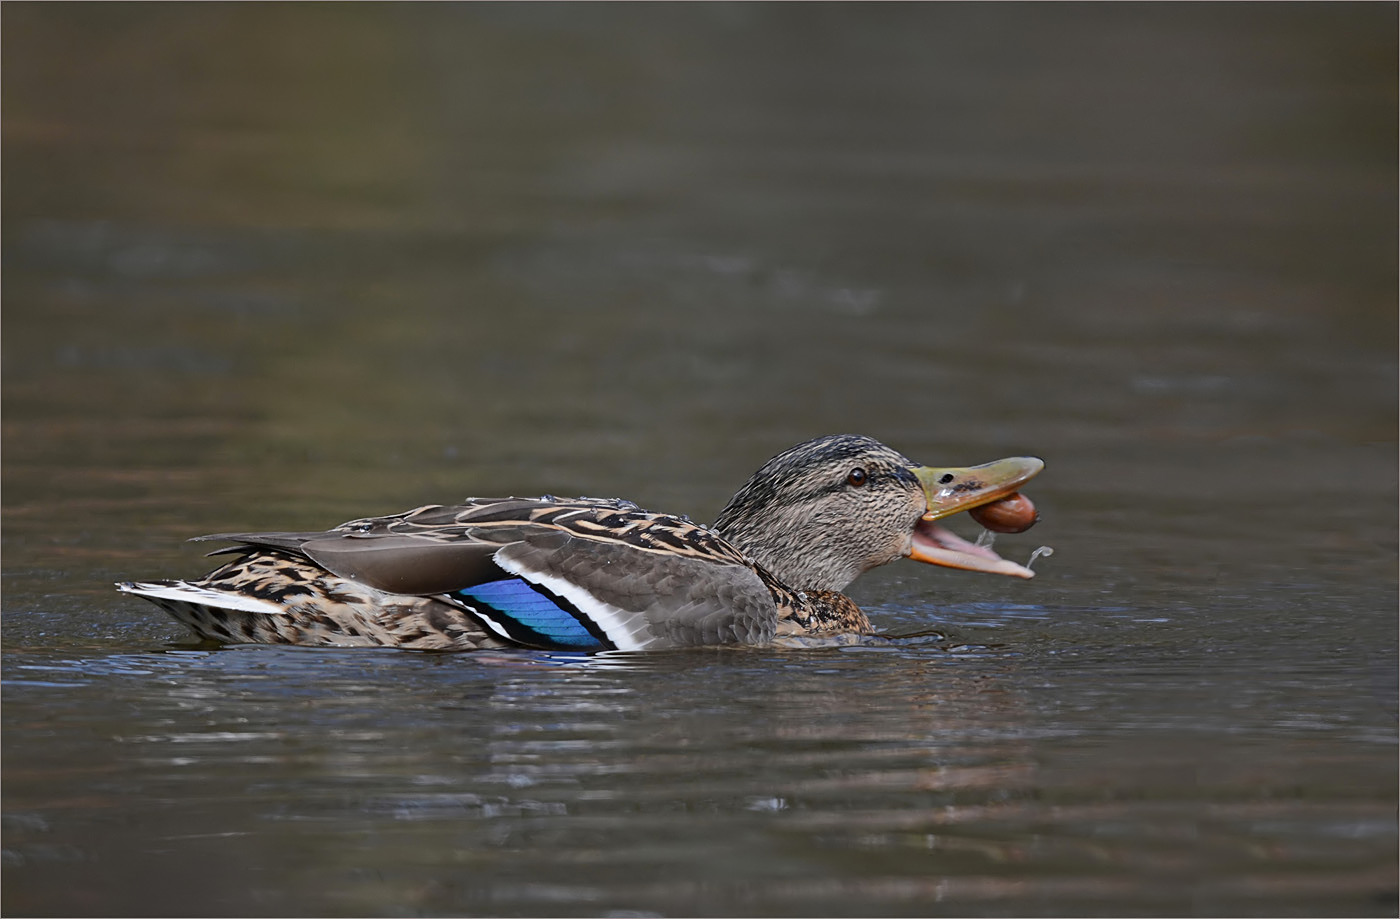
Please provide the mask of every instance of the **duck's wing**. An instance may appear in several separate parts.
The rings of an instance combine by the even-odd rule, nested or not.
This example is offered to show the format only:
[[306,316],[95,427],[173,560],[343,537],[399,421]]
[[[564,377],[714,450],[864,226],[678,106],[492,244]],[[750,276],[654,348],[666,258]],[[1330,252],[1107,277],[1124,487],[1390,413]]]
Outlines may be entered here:
[[502,638],[535,647],[598,650],[765,643],[773,638],[778,618],[774,598],[748,559],[711,531],[680,518],[646,512],[627,502],[590,499],[473,499],[461,506],[429,506],[392,516],[354,520],[323,533],[222,534],[202,539],[224,539],[246,546],[275,549],[303,556],[339,576],[391,593],[438,597],[469,610]]

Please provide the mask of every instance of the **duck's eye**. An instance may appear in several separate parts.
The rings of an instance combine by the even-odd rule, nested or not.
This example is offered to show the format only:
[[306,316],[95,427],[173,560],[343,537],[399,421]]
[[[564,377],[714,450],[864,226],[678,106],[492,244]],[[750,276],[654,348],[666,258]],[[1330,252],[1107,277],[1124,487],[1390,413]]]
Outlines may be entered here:
[[868,480],[868,473],[862,468],[857,467],[848,474],[847,483],[852,486],[858,487],[864,485]]

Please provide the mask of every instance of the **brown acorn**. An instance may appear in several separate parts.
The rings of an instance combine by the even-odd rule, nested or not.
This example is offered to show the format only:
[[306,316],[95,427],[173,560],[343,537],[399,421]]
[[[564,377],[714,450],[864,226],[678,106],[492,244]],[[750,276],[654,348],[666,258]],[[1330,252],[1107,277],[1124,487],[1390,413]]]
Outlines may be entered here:
[[971,509],[969,513],[974,520],[987,529],[1000,533],[1020,533],[1028,529],[1038,521],[1038,514],[1033,503],[1026,497],[1018,493],[1013,493],[994,502]]

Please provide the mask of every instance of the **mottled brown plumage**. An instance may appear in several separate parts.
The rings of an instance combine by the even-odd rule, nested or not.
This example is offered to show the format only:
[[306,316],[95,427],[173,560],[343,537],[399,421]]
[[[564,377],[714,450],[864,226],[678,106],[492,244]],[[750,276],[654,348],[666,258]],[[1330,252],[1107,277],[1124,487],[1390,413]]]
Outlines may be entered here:
[[1030,574],[984,550],[973,551],[930,521],[996,499],[1038,472],[1040,462],[1017,460],[1014,469],[927,470],[870,438],[839,434],[801,444],[769,460],[737,493],[710,528],[679,517],[645,511],[624,500],[577,498],[473,498],[458,506],[426,506],[396,515],[355,520],[321,533],[223,534],[200,539],[230,540],[235,558],[201,580],[121,583],[119,589],[148,598],[203,637],[224,641],[451,650],[514,646],[592,651],[767,643],[867,633],[871,625],[855,603],[839,592],[860,573],[903,556],[1002,573]]

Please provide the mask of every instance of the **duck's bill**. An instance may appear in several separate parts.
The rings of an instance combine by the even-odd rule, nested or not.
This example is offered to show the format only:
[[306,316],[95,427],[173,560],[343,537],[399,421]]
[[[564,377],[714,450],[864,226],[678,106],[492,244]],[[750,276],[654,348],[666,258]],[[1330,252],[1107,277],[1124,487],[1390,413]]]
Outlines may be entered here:
[[1020,486],[1040,472],[1045,463],[1035,457],[1013,457],[974,467],[951,468],[917,467],[912,470],[920,480],[929,508],[915,527],[908,557],[921,562],[959,569],[1027,578],[1035,577],[1032,570],[1003,558],[990,548],[969,542],[936,522],[943,518],[999,500],[1017,491]]

